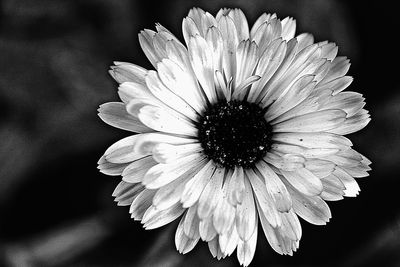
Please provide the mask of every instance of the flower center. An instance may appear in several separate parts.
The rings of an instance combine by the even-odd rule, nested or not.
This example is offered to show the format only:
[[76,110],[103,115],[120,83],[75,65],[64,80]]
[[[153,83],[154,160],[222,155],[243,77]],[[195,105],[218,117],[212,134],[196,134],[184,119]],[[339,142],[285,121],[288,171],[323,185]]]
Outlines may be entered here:
[[249,168],[253,167],[255,163],[263,157],[269,149],[271,144],[272,128],[267,122],[264,117],[265,111],[256,104],[243,101],[221,101],[207,108],[200,120],[198,126],[198,138],[208,158],[211,159],[219,165],[228,168],[233,168],[236,166],[241,166],[245,168]]

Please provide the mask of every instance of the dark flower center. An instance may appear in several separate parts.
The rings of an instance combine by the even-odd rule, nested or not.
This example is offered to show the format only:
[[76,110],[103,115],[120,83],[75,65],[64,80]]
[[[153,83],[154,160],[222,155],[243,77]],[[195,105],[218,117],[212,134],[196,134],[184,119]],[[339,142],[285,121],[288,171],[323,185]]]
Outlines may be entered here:
[[228,168],[233,168],[236,166],[241,166],[245,168],[250,168],[265,155],[269,149],[271,144],[272,128],[267,122],[264,117],[265,111],[256,104],[243,101],[221,101],[213,105],[209,106],[200,119],[198,126],[198,138],[208,158],[211,159],[219,165]]

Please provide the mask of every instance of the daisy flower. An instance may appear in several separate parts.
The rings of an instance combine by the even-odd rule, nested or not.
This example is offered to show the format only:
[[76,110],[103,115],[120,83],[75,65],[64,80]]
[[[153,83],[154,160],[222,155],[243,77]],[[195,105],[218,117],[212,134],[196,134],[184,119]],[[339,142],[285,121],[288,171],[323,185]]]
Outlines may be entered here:
[[139,34],[140,45],[155,70],[148,70],[130,63],[116,62],[109,72],[119,84],[118,93],[122,102],[108,102],[99,107],[99,116],[107,124],[134,133],[110,146],[98,162],[100,171],[104,174],[123,177],[113,194],[118,205],[129,206],[132,218],[141,221],[145,229],[155,229],[180,218],[175,237],[176,248],[182,253],[190,252],[200,239],[207,242],[212,255],[220,259],[230,255],[236,250],[240,264],[248,266],[254,257],[260,224],[271,247],[280,254],[291,254],[298,249],[302,232],[299,218],[316,225],[325,225],[332,216],[326,201],[334,201],[356,196],[360,190],[355,178],[368,176],[370,161],[352,148],[351,140],[343,136],[357,131],[366,126],[370,120],[362,94],[344,90],[352,81],[352,77],[346,76],[350,63],[346,57],[337,56],[338,49],[336,45],[327,41],[315,43],[312,35],[306,33],[295,36],[296,22],[291,16],[281,20],[274,14],[262,14],[250,29],[244,13],[239,9],[222,9],[215,16],[195,7],[183,21],[182,27],[185,44],[160,24],[156,24],[156,31],[146,29]]

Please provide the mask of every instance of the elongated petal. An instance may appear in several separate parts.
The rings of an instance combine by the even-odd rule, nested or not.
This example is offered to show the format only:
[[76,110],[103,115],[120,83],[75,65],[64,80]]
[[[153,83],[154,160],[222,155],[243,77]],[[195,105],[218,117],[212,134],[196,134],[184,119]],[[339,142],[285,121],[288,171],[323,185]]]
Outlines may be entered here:
[[247,178],[245,180],[245,190],[242,204],[237,205],[236,212],[236,219],[235,217],[237,231],[241,240],[246,241],[250,239],[254,232],[257,226],[257,215],[254,200],[253,194],[253,190],[257,195],[257,192],[252,187],[249,182]]
[[256,168],[257,168],[259,172],[259,176],[264,178],[263,181],[266,187],[266,189],[270,195],[278,211],[282,212],[286,212],[291,209],[292,203],[290,195],[286,187],[281,180],[273,170],[263,161],[261,161],[256,164]]
[[341,110],[326,110],[324,111],[316,112],[303,115],[293,118],[277,124],[273,126],[275,132],[316,132],[329,130],[337,127],[344,122],[347,114]]
[[322,184],[319,178],[314,175],[313,173],[308,170],[304,168],[302,168],[295,171],[285,171],[281,170],[282,175],[286,178],[291,185],[302,193],[308,196],[314,196],[318,195],[322,192],[323,188]]

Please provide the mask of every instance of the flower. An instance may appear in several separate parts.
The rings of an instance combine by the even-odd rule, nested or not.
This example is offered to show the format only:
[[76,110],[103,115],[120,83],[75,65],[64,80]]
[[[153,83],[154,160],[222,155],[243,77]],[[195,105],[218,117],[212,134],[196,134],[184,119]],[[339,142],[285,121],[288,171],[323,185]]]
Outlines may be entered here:
[[355,178],[368,176],[370,160],[351,148],[353,143],[343,135],[355,132],[366,126],[370,120],[362,94],[343,90],[352,83],[352,77],[346,76],[350,63],[346,57],[337,56],[338,49],[336,45],[327,41],[315,43],[312,35],[306,33],[295,36],[296,21],[289,17],[279,20],[275,14],[262,14],[250,29],[245,16],[240,9],[221,9],[215,17],[199,8],[193,8],[182,22],[183,34],[187,48],[169,31],[157,23],[155,31],[145,29],[139,35],[140,46],[156,70],[148,70],[130,63],[116,62],[109,72],[119,84],[118,92],[122,102],[111,102],[100,105],[99,116],[103,121],[115,127],[136,133],[113,144],[99,160],[99,170],[108,175],[123,176],[113,194],[119,205],[129,205],[132,218],[140,220],[146,229],[161,227],[181,217],[175,238],[176,247],[182,254],[191,251],[200,239],[206,241],[213,256],[220,259],[232,254],[236,248],[240,265],[249,266],[255,253],[259,222],[271,247],[278,253],[291,255],[298,247],[302,232],[299,217],[312,224],[323,225],[329,221],[331,213],[326,201],[337,201],[346,196],[355,197],[360,190]]

